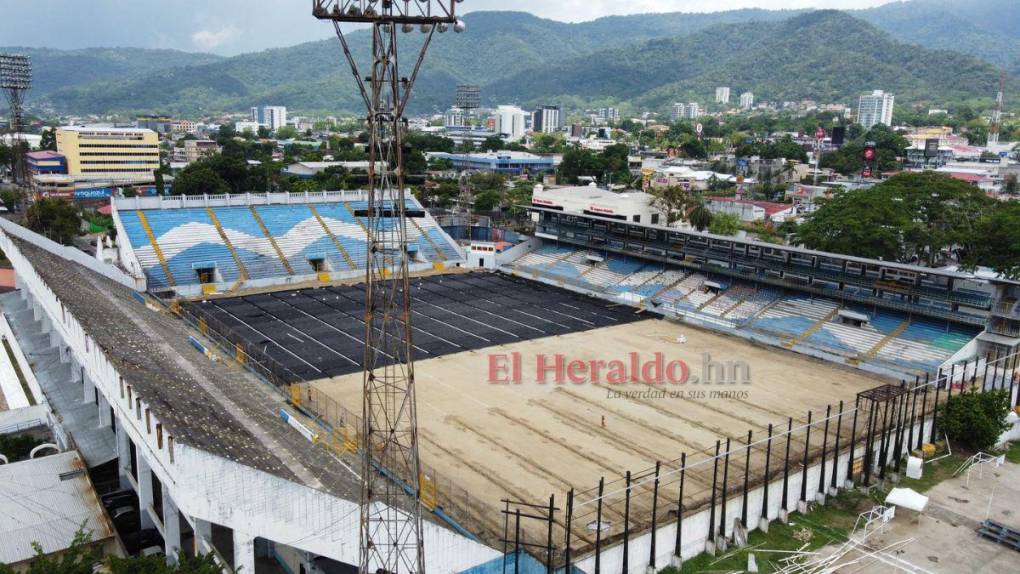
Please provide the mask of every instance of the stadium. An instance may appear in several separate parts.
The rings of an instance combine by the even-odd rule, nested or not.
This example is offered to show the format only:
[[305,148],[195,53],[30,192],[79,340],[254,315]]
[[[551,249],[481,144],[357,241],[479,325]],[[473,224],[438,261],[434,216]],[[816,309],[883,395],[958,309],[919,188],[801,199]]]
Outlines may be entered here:
[[[1020,340],[1017,283],[992,276],[855,258],[632,221],[610,211],[577,211],[538,190],[531,209],[537,232],[511,245],[455,241],[415,199],[407,200],[412,328],[416,378],[426,565],[437,572],[490,572],[508,565],[526,571],[645,572],[744,541],[749,533],[844,488],[899,472],[901,454],[938,439],[937,405],[962,388],[1013,388],[1014,357]],[[358,561],[362,370],[365,337],[366,193],[346,192],[119,198],[112,200],[116,239],[101,246],[96,258],[0,220],[0,246],[16,268],[19,291],[0,296],[3,311],[25,353],[51,361],[40,381],[53,403],[90,468],[110,468],[137,493],[168,550],[214,551],[228,565],[259,573],[267,556],[295,571],[349,571]],[[670,364],[682,365],[683,377],[670,377]],[[610,377],[612,363],[627,374]]]

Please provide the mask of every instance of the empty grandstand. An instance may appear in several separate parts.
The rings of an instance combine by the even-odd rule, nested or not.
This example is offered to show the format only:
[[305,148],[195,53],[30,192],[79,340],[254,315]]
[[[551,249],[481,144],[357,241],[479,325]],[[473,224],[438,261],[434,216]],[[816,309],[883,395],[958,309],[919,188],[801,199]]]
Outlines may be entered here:
[[972,324],[857,303],[696,270],[686,267],[549,242],[511,264],[507,270],[512,273],[617,300],[670,317],[676,317],[710,328],[721,329],[733,334],[895,376],[933,372],[959,353],[981,330]]
[[[120,259],[124,268],[146,277],[150,291],[174,290],[184,295],[243,288],[357,277],[363,274],[367,260],[365,222],[366,196],[361,192],[325,192],[312,194],[257,194],[160,198],[137,198],[114,200],[114,216],[118,231],[128,240],[120,242]],[[463,252],[413,199],[408,199],[406,209],[418,216],[411,219],[407,232],[415,263],[413,271],[458,265],[463,259]]]

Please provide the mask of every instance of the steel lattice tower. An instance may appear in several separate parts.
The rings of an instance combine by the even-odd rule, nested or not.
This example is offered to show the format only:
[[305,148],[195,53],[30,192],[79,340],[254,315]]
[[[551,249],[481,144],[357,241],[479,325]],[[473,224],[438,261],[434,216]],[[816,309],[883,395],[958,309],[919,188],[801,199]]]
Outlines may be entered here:
[[27,171],[24,152],[20,136],[23,130],[23,115],[24,93],[31,88],[32,74],[32,66],[28,56],[7,54],[0,54],[0,87],[4,92],[10,111],[10,117],[9,130],[12,136],[11,140],[14,160],[12,167],[14,182],[23,184],[27,179]]
[[[455,5],[462,0],[313,0],[313,14],[317,19],[331,20],[368,112],[367,123],[369,133],[368,208],[355,211],[366,218],[367,240],[363,416],[361,438],[363,452],[360,533],[360,573],[424,573],[419,460],[411,314],[404,163],[402,148],[405,109],[428,48],[436,31],[445,32],[452,24],[459,33],[464,25],[455,18]],[[343,22],[371,24],[372,44],[370,76],[363,76],[342,29]],[[399,30],[409,34],[419,28],[424,36],[410,77],[400,74],[398,43]],[[409,486],[414,495],[409,497],[403,486],[386,475],[390,474]]]

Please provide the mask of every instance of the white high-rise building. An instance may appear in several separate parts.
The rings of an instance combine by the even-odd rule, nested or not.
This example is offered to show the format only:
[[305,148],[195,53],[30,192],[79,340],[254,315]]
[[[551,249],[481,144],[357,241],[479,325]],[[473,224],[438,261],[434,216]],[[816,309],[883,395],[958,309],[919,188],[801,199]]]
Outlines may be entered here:
[[744,93],[740,97],[740,107],[746,110],[753,108],[754,104],[754,94],[749,91]]
[[453,107],[445,113],[445,119],[444,123],[445,127],[462,127],[466,125],[466,119],[464,111],[461,108]]
[[731,91],[729,87],[717,87],[715,94],[715,103],[721,103],[728,104],[730,100]]
[[700,105],[695,102],[689,102],[686,107],[686,119],[698,119],[701,115]]
[[524,138],[526,131],[526,112],[522,109],[516,106],[501,105],[497,107],[496,114],[496,131],[501,134],[506,141],[511,142],[517,142]]
[[287,108],[283,106],[265,106],[262,110],[263,117],[261,123],[272,130],[276,130],[287,125]]
[[671,117],[673,121],[677,121],[684,118],[686,113],[686,104],[677,102],[673,104]]
[[560,130],[562,126],[562,113],[560,108],[555,106],[542,106],[532,113],[532,131],[540,133],[554,133]]
[[892,121],[895,95],[886,93],[881,90],[875,90],[870,94],[860,96],[857,118],[857,122],[867,131],[876,125],[881,124],[891,127]]

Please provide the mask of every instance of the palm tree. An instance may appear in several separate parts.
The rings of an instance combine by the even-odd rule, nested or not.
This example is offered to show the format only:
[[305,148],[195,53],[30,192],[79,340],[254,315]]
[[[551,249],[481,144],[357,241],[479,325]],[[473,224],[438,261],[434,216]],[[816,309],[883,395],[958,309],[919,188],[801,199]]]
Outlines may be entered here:
[[712,219],[712,214],[702,201],[700,202],[688,213],[687,218],[691,225],[699,231],[703,231],[710,226]]

